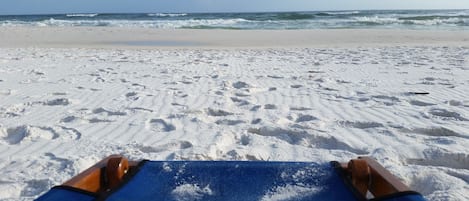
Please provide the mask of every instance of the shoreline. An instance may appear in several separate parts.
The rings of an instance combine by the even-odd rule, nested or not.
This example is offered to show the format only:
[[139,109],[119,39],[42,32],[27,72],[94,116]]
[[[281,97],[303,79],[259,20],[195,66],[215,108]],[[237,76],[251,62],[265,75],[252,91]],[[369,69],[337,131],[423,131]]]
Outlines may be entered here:
[[186,48],[190,49],[225,48],[274,48],[337,47],[371,47],[394,46],[448,46],[469,47],[469,31],[418,30],[356,29],[329,29],[307,30],[227,30],[217,29],[213,30],[185,29],[122,28],[116,27],[3,27],[0,31],[0,48],[23,48],[28,47],[51,48],[116,48],[145,49]]

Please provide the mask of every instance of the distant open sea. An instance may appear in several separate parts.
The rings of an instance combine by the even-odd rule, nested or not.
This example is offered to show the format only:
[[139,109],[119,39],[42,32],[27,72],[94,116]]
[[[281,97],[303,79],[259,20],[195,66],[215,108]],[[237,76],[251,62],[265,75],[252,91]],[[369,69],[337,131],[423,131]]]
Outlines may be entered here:
[[125,27],[138,27],[162,29],[341,29],[364,28],[401,29],[430,29],[453,30],[469,30],[469,10],[362,10],[358,11],[325,11],[303,12],[273,12],[251,13],[149,13],[127,14],[107,14],[93,13],[83,14],[77,13],[45,15],[6,15],[0,16],[0,27],[11,26],[71,27],[82,26]]

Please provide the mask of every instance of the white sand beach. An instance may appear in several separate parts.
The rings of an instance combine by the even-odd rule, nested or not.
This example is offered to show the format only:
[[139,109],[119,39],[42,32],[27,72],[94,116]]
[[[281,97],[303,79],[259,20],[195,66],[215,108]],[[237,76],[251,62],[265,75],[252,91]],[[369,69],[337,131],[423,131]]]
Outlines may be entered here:
[[98,27],[1,27],[0,35],[0,200],[32,200],[56,185],[60,184],[109,154],[121,154],[131,159],[170,160],[246,160],[327,162],[332,160],[345,161],[362,155],[371,156],[413,189],[420,192],[429,200],[469,200],[469,31],[440,31],[352,29],[348,30],[174,30]]
[[190,29],[155,29],[132,27],[13,27],[7,27],[0,28],[0,47],[30,47],[63,48],[75,47],[79,48],[144,49],[164,48],[189,49],[205,49],[216,48],[220,49],[245,48],[291,48],[326,47],[330,48],[361,47],[402,46],[446,46],[469,47],[469,35],[467,31],[419,30],[379,29],[325,29],[281,30],[234,30]]

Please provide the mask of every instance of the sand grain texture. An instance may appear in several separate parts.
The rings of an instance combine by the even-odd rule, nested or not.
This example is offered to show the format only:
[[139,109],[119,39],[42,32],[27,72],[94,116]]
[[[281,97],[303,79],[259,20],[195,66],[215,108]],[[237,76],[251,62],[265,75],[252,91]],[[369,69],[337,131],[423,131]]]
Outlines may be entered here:
[[0,166],[2,170],[0,200],[31,200],[83,170],[100,159],[111,154],[122,154],[134,159],[171,160],[251,160],[328,162],[332,160],[345,161],[360,155],[370,155],[413,188],[432,200],[469,200],[469,49],[458,45],[400,46],[395,45],[377,46],[368,43],[362,47],[308,47],[258,48],[159,48],[145,49],[116,47],[110,48],[50,48],[12,47],[0,49]]

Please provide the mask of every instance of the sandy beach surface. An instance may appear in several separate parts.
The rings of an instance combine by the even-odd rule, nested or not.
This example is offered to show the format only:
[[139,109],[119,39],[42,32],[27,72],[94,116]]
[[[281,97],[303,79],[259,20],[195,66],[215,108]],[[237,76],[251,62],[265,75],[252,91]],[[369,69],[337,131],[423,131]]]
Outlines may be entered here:
[[344,161],[363,155],[371,156],[415,190],[421,192],[428,200],[469,200],[469,31],[371,30],[285,30],[281,31],[233,30],[175,30],[84,27],[1,27],[0,32],[0,169],[0,200],[32,200],[54,186],[60,184],[109,154],[122,154],[131,159],[170,160],[248,160],[328,162],[333,160]]
[[41,47],[68,48],[72,47],[87,48],[132,48],[143,49],[166,48],[200,49],[215,48],[280,48],[303,47],[365,47],[388,46],[415,46],[419,45],[428,46],[469,46],[469,31],[409,30],[383,29],[344,29],[310,30],[209,30],[187,29],[155,29],[120,27],[1,27],[0,32],[0,47]]

